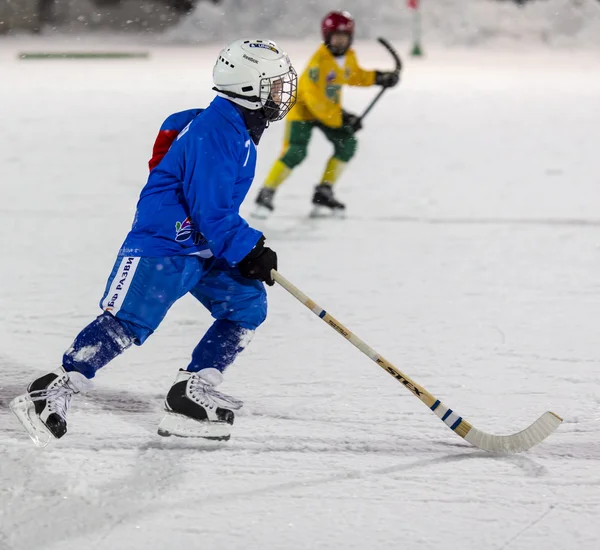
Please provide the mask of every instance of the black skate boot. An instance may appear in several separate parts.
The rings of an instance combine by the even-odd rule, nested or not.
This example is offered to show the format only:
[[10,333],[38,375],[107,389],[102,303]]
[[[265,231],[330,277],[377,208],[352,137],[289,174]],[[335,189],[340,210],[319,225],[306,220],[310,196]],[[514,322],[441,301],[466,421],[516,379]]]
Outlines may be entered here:
[[211,368],[202,370],[196,373],[180,370],[174,383],[169,391],[164,404],[165,414],[158,428],[158,434],[162,436],[172,436],[201,438],[216,441],[225,441],[230,439],[231,427],[234,421],[234,411],[242,408],[243,402],[219,392],[214,389],[222,380],[222,375],[218,370]]
[[268,218],[270,214],[274,211],[273,198],[274,200],[275,189],[264,187],[260,190],[255,202],[256,206],[254,211],[252,214],[253,217],[260,219],[264,219]]
[[66,372],[62,367],[37,379],[28,386],[26,393],[13,399],[10,404],[11,409],[36,445],[44,447],[54,439],[60,439],[67,431],[67,424],[66,417],[73,394],[86,390],[91,384],[84,376],[77,372]]
[[339,217],[343,217],[345,213],[345,205],[339,201],[334,196],[332,187],[333,186],[321,183],[315,187],[312,202],[314,206],[310,217],[320,217],[333,215]]

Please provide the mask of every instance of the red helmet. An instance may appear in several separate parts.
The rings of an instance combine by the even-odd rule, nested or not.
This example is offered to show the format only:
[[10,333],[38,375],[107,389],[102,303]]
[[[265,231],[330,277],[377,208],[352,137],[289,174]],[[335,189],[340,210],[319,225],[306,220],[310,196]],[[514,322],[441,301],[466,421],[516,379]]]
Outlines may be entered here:
[[336,32],[349,34],[351,44],[354,33],[355,25],[353,17],[346,11],[332,11],[324,17],[321,24],[321,28],[324,42],[328,47],[331,34],[336,33]]

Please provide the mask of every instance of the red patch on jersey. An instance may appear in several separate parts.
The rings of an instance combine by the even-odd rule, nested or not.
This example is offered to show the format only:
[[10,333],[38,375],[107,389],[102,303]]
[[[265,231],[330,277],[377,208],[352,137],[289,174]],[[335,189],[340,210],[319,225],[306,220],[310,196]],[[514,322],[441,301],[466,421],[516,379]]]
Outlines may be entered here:
[[179,133],[179,131],[173,130],[160,130],[154,144],[152,156],[149,162],[149,168],[151,172],[161,161],[175,140]]

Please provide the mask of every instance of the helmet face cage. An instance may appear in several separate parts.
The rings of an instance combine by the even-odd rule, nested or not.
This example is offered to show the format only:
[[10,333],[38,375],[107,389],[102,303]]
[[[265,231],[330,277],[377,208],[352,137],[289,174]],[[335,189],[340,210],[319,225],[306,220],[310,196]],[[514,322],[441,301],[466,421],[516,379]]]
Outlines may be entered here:
[[260,84],[260,99],[267,119],[274,122],[283,119],[295,104],[297,97],[297,74],[294,68],[290,66],[289,70],[284,74],[268,78],[262,78]]

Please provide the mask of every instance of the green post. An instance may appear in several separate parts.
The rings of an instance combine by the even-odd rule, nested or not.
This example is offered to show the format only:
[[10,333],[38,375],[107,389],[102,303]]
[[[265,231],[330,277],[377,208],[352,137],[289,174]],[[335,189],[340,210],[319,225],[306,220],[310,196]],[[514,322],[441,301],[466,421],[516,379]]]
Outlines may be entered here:
[[420,57],[424,55],[423,49],[421,43],[421,23],[420,2],[417,0],[409,0],[409,6],[412,10],[413,14],[413,45],[411,51],[411,55],[416,57]]

